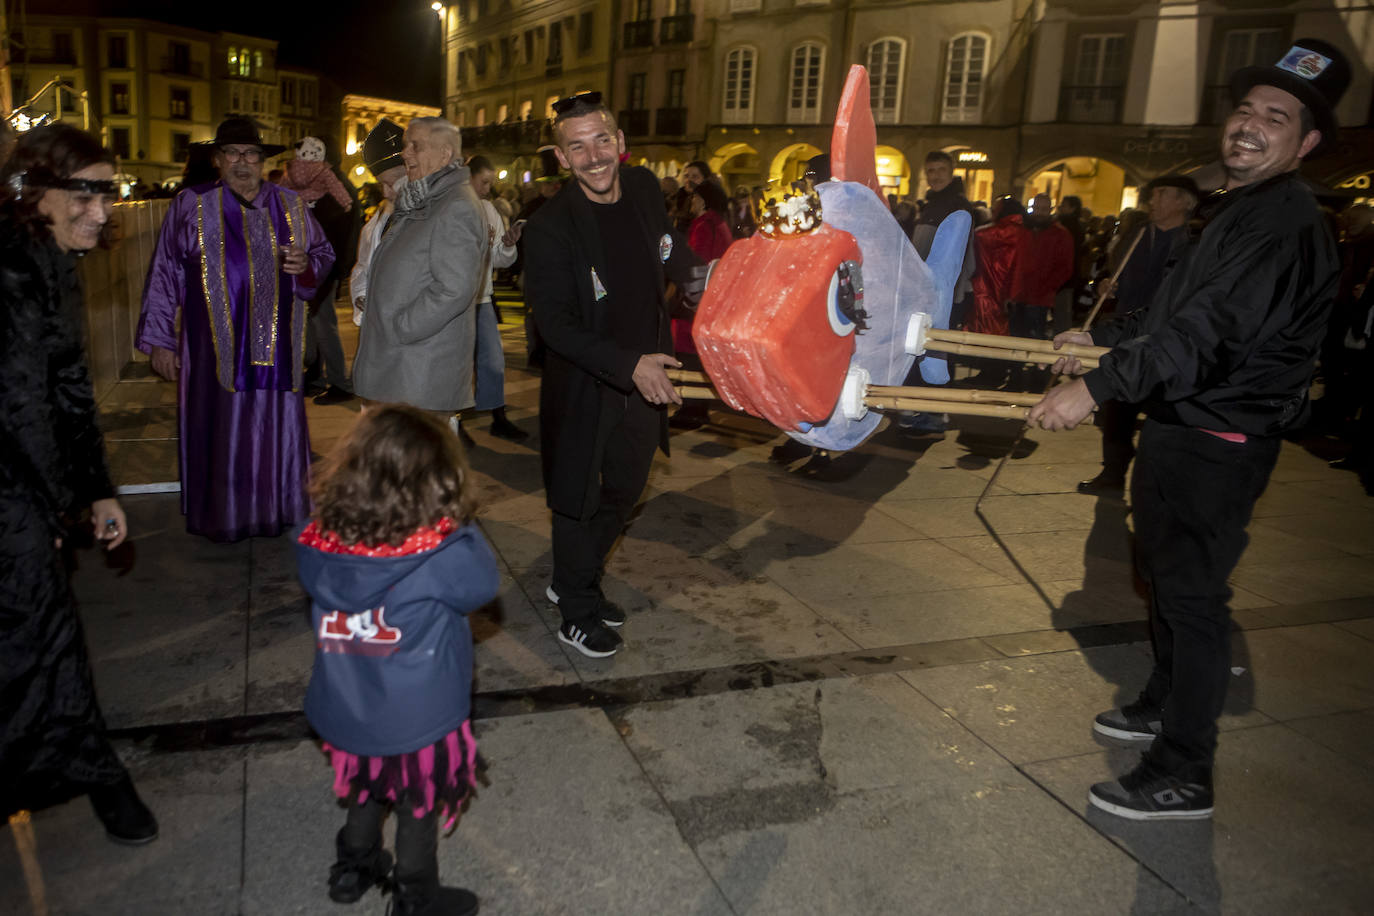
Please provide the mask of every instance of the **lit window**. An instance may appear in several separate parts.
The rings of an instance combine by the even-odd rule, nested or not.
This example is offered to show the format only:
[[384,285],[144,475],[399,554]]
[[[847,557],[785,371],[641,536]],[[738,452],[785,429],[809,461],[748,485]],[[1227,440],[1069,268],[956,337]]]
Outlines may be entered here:
[[949,44],[941,121],[948,123],[975,123],[981,120],[981,106],[989,42],[986,36],[974,33],[965,33],[954,38]]
[[870,80],[870,104],[876,122],[880,124],[895,124],[898,120],[901,98],[901,78],[905,47],[905,41],[897,38],[882,38],[869,46],[867,66]]
[[819,123],[822,86],[822,72],[824,57],[824,47],[814,42],[808,42],[794,48],[791,55],[788,104],[788,122],[793,123]]
[[753,80],[756,64],[756,53],[753,48],[742,47],[731,50],[726,56],[722,120],[727,123],[747,123],[753,120]]

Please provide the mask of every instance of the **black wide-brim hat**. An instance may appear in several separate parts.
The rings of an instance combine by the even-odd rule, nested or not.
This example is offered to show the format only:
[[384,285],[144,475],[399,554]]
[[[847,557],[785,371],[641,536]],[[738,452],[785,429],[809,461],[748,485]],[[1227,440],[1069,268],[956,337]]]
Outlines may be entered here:
[[264,159],[285,152],[287,147],[279,144],[270,144],[263,142],[258,125],[248,118],[232,117],[220,123],[212,140],[201,144],[218,148],[228,145],[252,145],[261,147]]
[[377,176],[397,166],[404,166],[402,155],[404,147],[404,130],[396,123],[383,117],[364,139],[361,150],[363,162],[373,175]]
[[1147,202],[1154,189],[1162,187],[1170,187],[1182,190],[1200,200],[1202,195],[1195,180],[1189,176],[1177,173],[1169,173],[1157,177],[1147,182],[1142,192],[1142,198]]
[[1237,71],[1231,76],[1230,86],[1233,103],[1238,105],[1254,85],[1269,85],[1292,94],[1312,111],[1316,127],[1322,134],[1321,142],[1306,158],[1311,158],[1330,148],[1337,136],[1338,128],[1334,111],[1350,82],[1351,69],[1343,53],[1331,43],[1315,38],[1296,39],[1291,48],[1277,64],[1270,66],[1250,66]]
[[536,182],[555,181],[562,181],[561,165],[556,154],[556,147],[552,145],[546,145],[537,149],[537,153],[540,159],[540,168],[541,174],[536,177]]

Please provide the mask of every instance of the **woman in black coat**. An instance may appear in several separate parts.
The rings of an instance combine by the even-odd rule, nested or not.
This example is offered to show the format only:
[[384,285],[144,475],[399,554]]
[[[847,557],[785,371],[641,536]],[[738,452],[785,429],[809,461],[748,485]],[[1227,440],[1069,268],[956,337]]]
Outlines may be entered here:
[[0,816],[53,804],[86,793],[112,840],[136,844],[156,838],[157,822],[139,798],[126,770],[107,739],[61,549],[66,523],[89,507],[96,537],[112,549],[126,539],[127,521],[114,495],[95,418],[94,392],[82,349],[80,322],[82,303],[76,267],[77,256],[96,245],[115,199],[113,159],[92,136],[63,124],[36,129],[22,136],[0,177]]

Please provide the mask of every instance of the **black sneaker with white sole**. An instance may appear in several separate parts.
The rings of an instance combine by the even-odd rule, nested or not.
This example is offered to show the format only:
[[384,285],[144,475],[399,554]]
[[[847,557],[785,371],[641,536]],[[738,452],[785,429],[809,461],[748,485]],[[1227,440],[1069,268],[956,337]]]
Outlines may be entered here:
[[[627,618],[626,614],[623,609],[603,597],[598,601],[597,614],[602,623],[607,626],[617,628],[623,625]],[[559,603],[559,597],[550,584],[546,589],[546,598],[556,607]]]
[[1133,820],[1193,820],[1210,818],[1213,813],[1213,795],[1210,773],[1204,770],[1188,775],[1177,775],[1166,772],[1146,759],[1142,759],[1135,769],[1115,781],[1094,784],[1089,791],[1089,804],[1114,815]]
[[614,655],[622,643],[621,637],[594,619],[589,621],[565,622],[559,628],[558,639],[565,644],[573,647],[587,657],[596,658],[604,658]]
[[1113,739],[1130,742],[1151,742],[1162,732],[1162,711],[1137,702],[1118,709],[1108,710],[1096,716],[1093,725],[1093,730],[1097,733]]

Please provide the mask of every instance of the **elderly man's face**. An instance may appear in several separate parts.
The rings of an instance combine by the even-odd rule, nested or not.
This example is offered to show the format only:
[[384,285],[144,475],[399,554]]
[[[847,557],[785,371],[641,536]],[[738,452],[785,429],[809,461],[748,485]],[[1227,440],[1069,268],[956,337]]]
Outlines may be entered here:
[[262,182],[262,169],[263,152],[261,147],[249,144],[229,144],[217,149],[214,156],[214,161],[224,184],[245,200],[252,201],[256,196]]
[[496,176],[495,169],[484,169],[470,173],[470,183],[475,193],[481,199],[486,199],[489,195]]
[[402,154],[407,176],[410,181],[415,181],[432,174],[450,163],[453,157],[453,150],[439,139],[430,128],[419,125],[412,125],[405,130],[405,143]]
[[1185,219],[1192,204],[1192,197],[1180,188],[1163,186],[1153,189],[1148,204],[1151,221],[1157,225],[1170,227],[1179,224]]
[[1227,174],[1227,189],[1255,183],[1297,168],[1302,158],[1312,151],[1321,140],[1320,132],[1313,130],[1304,134],[1301,124],[1302,103],[1292,94],[1272,86],[1256,85],[1247,94],[1226,122],[1221,143],[1222,162]]

